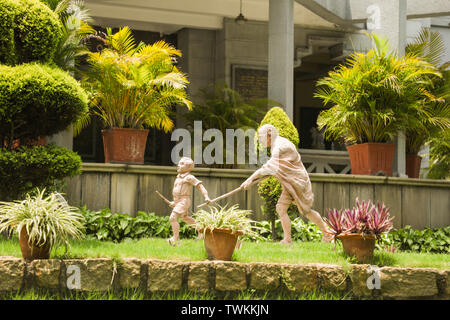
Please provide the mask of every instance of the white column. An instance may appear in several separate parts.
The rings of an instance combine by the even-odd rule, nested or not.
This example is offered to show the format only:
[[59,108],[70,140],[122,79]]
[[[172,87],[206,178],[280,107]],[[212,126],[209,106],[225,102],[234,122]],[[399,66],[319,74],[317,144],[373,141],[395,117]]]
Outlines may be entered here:
[[294,55],[294,24],[293,20],[294,0],[269,0],[269,37],[268,68],[268,98],[279,102],[284,109],[291,120],[293,121],[293,81],[294,75],[293,71]]
[[[367,9],[368,19],[368,28],[373,27],[370,31],[379,35],[387,37],[391,50],[397,53],[399,57],[404,56],[407,36],[406,32],[407,28],[406,22],[407,10],[407,0],[398,0],[394,1],[390,0],[377,0],[371,2]],[[398,132],[398,136],[394,140],[396,147],[394,158],[393,173],[397,173],[401,177],[406,177],[406,140],[403,132]]]

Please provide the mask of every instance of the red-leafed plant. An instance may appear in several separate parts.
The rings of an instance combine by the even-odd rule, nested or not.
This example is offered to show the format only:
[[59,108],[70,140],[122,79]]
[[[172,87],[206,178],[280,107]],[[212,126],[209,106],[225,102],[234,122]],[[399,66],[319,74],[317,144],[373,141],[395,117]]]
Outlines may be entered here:
[[360,202],[356,199],[354,208],[345,210],[329,209],[326,210],[327,215],[325,221],[329,227],[331,232],[335,237],[339,235],[352,234],[373,235],[378,238],[383,234],[388,233],[393,227],[392,223],[393,217],[390,217],[389,210],[385,205],[378,202],[374,204],[370,200]]

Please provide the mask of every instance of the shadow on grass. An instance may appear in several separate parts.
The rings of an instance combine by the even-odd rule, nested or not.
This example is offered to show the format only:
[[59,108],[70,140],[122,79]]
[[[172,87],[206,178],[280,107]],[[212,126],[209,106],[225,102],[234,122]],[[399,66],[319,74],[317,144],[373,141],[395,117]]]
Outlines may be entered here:
[[349,263],[354,264],[366,264],[375,265],[380,267],[389,266],[393,266],[399,263],[397,256],[396,258],[394,253],[392,253],[383,251],[375,250],[372,258],[365,262],[361,263],[357,261],[356,257],[347,255],[343,250],[340,255],[348,261]]

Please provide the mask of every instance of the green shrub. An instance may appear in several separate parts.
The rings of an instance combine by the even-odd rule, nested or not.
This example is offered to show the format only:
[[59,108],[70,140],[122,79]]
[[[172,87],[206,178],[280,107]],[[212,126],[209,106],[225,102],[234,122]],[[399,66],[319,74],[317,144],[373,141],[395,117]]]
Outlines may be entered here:
[[[259,127],[266,124],[272,124],[278,131],[278,135],[289,140],[297,147],[299,143],[299,138],[298,131],[282,108],[278,107],[272,107],[267,113],[261,122]],[[259,184],[258,188],[258,192],[264,202],[263,211],[272,220],[273,224],[276,216],[276,205],[282,191],[281,183],[273,177],[270,177]],[[288,212],[292,215],[298,215],[298,210],[295,205],[291,205]],[[261,147],[258,142],[255,143],[260,149]]]
[[64,178],[73,176],[80,173],[81,163],[81,158],[74,152],[62,147],[51,144],[52,145],[33,147],[22,147],[13,151],[9,151],[0,149],[0,199],[9,201],[19,199],[36,187],[45,188],[50,191],[55,190],[55,182]]
[[87,95],[74,78],[64,71],[53,67],[36,64],[24,64],[14,67],[0,66],[0,141],[7,139],[9,143],[15,139],[29,140],[41,136],[46,136],[54,134],[63,130],[72,123],[83,113],[87,111]]
[[405,226],[404,228],[391,231],[388,235],[388,244],[392,245],[396,248],[402,251],[408,251],[426,253],[441,253],[450,254],[450,226],[442,228],[426,228],[422,230],[416,230],[411,228],[411,226]]
[[58,16],[44,4],[37,0],[0,0],[0,63],[12,65],[34,61],[51,62],[61,36],[61,26]]
[[[159,216],[154,213],[147,213],[140,211],[136,214],[136,217],[132,217],[126,214],[116,213],[112,213],[110,209],[106,208],[100,211],[92,211],[85,208],[80,209],[85,217],[85,225],[86,235],[100,240],[119,242],[128,239],[134,239],[154,237],[169,238],[172,233],[170,221],[168,216]],[[194,239],[197,235],[195,229],[189,226],[185,222],[180,222],[180,237]]]

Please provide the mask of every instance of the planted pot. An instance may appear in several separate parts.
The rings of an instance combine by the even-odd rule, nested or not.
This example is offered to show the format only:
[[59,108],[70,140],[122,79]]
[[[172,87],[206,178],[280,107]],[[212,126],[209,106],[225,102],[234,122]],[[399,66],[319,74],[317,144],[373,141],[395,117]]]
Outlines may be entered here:
[[344,235],[338,235],[337,237],[342,243],[344,251],[347,255],[356,257],[357,261],[361,263],[364,263],[370,260],[373,256],[373,252],[375,247],[375,243],[376,237],[372,235],[352,234],[348,234]]
[[45,244],[41,246],[29,245],[29,239],[28,234],[25,227],[21,229],[19,236],[19,242],[21,250],[24,260],[31,261],[37,259],[49,259],[50,255],[50,250],[51,248],[49,244]]
[[416,154],[406,154],[406,174],[407,174],[409,178],[419,178],[420,172],[421,162],[422,158]]
[[380,171],[387,176],[392,176],[392,172],[394,156],[395,146],[394,144],[380,143],[362,143],[364,144],[359,144],[347,146],[352,170],[352,174],[367,175],[374,175],[379,173]]
[[103,142],[104,147],[105,163],[118,163],[139,164],[143,164],[146,144],[149,130],[145,129],[117,128],[112,128],[110,129],[102,130]]
[[[226,229],[214,228],[211,232],[211,229],[206,229],[204,241],[205,248],[207,252],[209,260],[220,260],[231,261],[232,256],[237,242],[238,237],[243,233],[238,231],[233,233],[232,229]],[[203,229],[198,231],[203,232]]]

